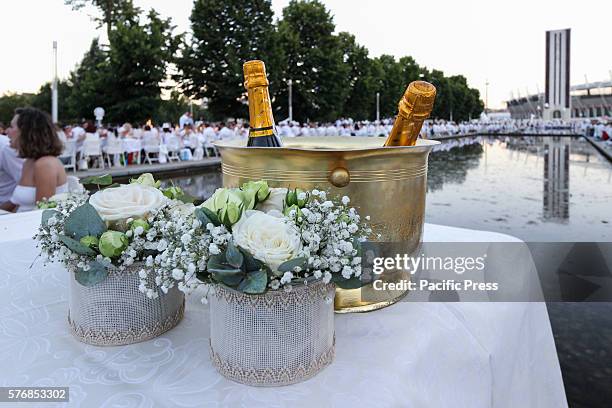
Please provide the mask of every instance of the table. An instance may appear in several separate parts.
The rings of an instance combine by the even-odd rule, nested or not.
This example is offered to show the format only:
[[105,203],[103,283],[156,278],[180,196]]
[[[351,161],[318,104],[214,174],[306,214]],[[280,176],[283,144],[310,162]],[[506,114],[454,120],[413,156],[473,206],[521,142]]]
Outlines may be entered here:
[[[176,328],[154,340],[123,347],[94,347],[77,342],[67,330],[67,273],[60,265],[44,265],[39,261],[28,271],[37,254],[32,237],[40,218],[40,211],[4,216],[0,220],[0,386],[70,386],[70,403],[56,406],[111,407],[352,407],[566,407],[567,403],[554,343],[545,305],[540,303],[401,303],[373,313],[336,315],[336,358],[333,364],[307,382],[280,388],[254,388],[231,382],[217,374],[208,357],[208,308],[195,296],[189,297],[184,319]],[[496,241],[517,240],[505,235],[426,224],[425,241]]]

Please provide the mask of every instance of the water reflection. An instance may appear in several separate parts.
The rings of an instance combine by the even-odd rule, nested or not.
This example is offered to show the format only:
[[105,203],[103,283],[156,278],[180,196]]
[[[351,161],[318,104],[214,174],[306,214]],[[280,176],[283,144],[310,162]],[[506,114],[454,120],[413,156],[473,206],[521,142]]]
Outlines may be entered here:
[[476,145],[458,146],[447,151],[434,153],[430,156],[426,218],[428,222],[509,233],[525,240],[604,240],[612,238],[612,231],[609,227],[610,213],[608,202],[612,199],[612,165],[587,142],[580,138],[556,137],[484,137],[471,139]]
[[[464,138],[446,141],[429,159],[426,221],[431,223],[507,233],[528,241],[604,241],[612,239],[612,216],[609,204],[612,200],[612,165],[587,142],[579,138],[559,137],[491,137]],[[165,181],[166,186],[173,183],[201,200],[208,198],[223,183],[220,171],[216,169],[187,177],[177,177]]]
[[162,181],[162,187],[168,187],[174,185],[180,187],[188,194],[201,200],[205,200],[213,194],[216,189],[222,186],[222,174],[217,168],[216,170],[195,174],[191,176],[185,176],[166,179]]

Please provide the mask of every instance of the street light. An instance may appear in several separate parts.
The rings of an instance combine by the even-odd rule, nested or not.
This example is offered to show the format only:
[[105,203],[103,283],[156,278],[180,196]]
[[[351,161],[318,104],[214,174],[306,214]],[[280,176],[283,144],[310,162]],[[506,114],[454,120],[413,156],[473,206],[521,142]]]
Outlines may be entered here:
[[379,121],[380,119],[380,94],[378,91],[376,94],[376,121]]
[[53,123],[58,123],[58,89],[57,66],[57,41],[53,41],[54,68],[54,72],[52,82],[52,101],[51,114]]
[[292,122],[293,117],[292,114],[292,81],[290,78],[288,81],[288,117],[290,122]]

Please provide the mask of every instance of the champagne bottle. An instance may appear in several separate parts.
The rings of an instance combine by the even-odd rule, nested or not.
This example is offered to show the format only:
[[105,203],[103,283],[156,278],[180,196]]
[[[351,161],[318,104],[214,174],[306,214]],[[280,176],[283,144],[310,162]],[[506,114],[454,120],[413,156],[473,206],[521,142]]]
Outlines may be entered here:
[[247,146],[252,147],[278,147],[282,146],[279,138],[276,132],[268,88],[269,82],[266,76],[264,61],[252,60],[244,63],[243,67],[245,83],[244,84],[248,94],[248,100],[250,121],[249,136]]
[[384,145],[385,146],[411,146],[415,145],[424,121],[428,118],[433,108],[436,92],[436,87],[426,81],[415,81],[410,83],[398,104],[398,114],[396,118],[392,129]]

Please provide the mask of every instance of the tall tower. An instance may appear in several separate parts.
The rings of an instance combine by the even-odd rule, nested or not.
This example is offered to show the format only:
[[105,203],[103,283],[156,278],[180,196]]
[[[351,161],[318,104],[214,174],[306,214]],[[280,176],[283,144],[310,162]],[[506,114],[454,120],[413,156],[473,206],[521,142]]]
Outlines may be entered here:
[[571,119],[570,72],[570,29],[565,29],[561,30],[546,31],[546,56],[545,97],[543,113],[543,118],[546,120],[557,118],[567,120]]

